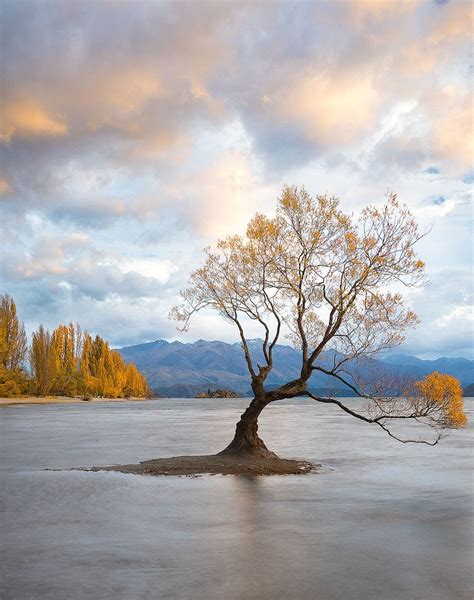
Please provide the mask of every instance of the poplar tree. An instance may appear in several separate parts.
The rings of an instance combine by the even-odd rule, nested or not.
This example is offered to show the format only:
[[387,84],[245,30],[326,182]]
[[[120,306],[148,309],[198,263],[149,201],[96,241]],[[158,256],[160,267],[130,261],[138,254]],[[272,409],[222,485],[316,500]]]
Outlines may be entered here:
[[18,320],[15,302],[11,296],[5,294],[0,297],[0,361],[2,366],[9,371],[14,371],[22,367],[27,355],[27,339],[25,331],[24,324]]
[[54,384],[57,374],[57,365],[55,344],[49,331],[44,329],[43,325],[40,325],[38,331],[32,334],[32,342],[30,352],[30,363],[37,389],[38,395],[45,396],[50,392]]
[[11,397],[18,396],[28,391],[29,387],[29,382],[28,377],[23,368],[27,353],[27,340],[24,325],[18,319],[16,306],[14,300],[10,296],[5,294],[0,297],[0,397]]
[[[0,397],[16,396],[28,391],[32,385],[38,394],[43,396],[49,394],[71,396],[79,394],[86,396],[117,397],[145,397],[148,393],[148,386],[145,377],[138,372],[135,365],[126,365],[118,352],[110,349],[109,344],[98,335],[94,339],[78,325],[71,322],[67,325],[61,324],[55,328],[52,334],[41,325],[33,334],[31,347],[28,352],[27,340],[24,325],[18,320],[15,303],[9,295],[2,295],[0,299]],[[21,367],[28,355],[33,378],[31,381]]]
[[145,397],[148,393],[148,385],[145,377],[139,373],[134,364],[126,365],[118,352],[110,349],[109,344],[98,335],[93,340],[88,333],[83,333],[82,351],[79,363],[79,377],[81,392],[84,395],[107,397]]
[[53,331],[52,338],[56,371],[56,378],[54,388],[54,393],[59,394],[72,396],[76,394],[78,390],[79,370],[78,350],[82,345],[82,332],[79,325],[74,326],[71,321],[68,326],[64,325],[60,325]]

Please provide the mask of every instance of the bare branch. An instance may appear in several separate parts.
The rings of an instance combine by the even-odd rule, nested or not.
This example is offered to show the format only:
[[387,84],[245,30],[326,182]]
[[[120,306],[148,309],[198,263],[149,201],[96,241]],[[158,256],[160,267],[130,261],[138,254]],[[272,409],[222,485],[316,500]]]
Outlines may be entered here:
[[[337,405],[340,408],[345,412],[358,419],[370,424],[376,424],[380,427],[391,437],[402,443],[418,443],[432,446],[436,445],[443,436],[438,430],[436,437],[433,441],[424,440],[420,438],[418,439],[404,439],[397,436],[392,432],[388,428],[380,419],[367,417],[357,412],[352,410],[335,398],[328,398],[315,396],[311,392],[307,391],[303,394],[318,402]],[[391,416],[393,417],[386,416],[385,419],[392,418],[394,419],[403,418],[399,416]],[[409,418],[414,418],[413,416]]]

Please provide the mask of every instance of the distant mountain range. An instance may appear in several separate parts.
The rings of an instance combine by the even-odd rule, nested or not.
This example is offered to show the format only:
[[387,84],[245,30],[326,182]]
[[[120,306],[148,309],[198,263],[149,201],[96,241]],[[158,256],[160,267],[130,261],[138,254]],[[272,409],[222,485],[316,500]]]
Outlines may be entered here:
[[[140,371],[146,375],[150,386],[158,395],[170,397],[194,397],[201,393],[222,388],[230,389],[243,396],[251,395],[250,380],[240,343],[230,344],[224,342],[199,340],[193,343],[169,342],[161,339],[154,342],[125,347],[118,350],[126,362],[134,362]],[[435,360],[422,360],[415,357],[401,354],[392,354],[380,360],[372,359],[361,364],[351,363],[350,368],[369,385],[375,379],[385,376],[392,378],[412,378],[419,379],[434,370],[456,376],[464,387],[474,382],[474,361],[463,358],[439,358]],[[274,368],[267,379],[267,388],[275,387],[298,376],[300,367],[300,351],[290,346],[277,345],[274,350]],[[335,387],[333,378],[317,372],[310,380],[309,387],[312,391],[323,394],[328,392],[337,396],[347,396],[354,395],[350,389],[341,384]],[[263,365],[261,340],[249,340],[250,350],[256,361]],[[334,352],[327,351],[321,358],[321,364],[327,367],[333,362]]]

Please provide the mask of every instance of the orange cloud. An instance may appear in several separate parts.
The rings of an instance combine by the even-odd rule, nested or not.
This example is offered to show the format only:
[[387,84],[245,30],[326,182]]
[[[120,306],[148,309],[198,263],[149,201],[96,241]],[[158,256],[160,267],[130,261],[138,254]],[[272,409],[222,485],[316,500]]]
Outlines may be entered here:
[[12,189],[11,185],[7,179],[3,177],[0,176],[0,196],[3,196],[9,193]]
[[474,141],[472,133],[473,129],[472,118],[472,108],[471,101],[467,101],[461,111],[458,106],[445,116],[435,123],[433,134],[433,146],[438,152],[442,158],[461,166],[465,169],[471,168],[474,155]]
[[471,40],[472,36],[472,27],[473,17],[472,6],[470,2],[454,3],[448,6],[446,11],[444,11],[428,36],[427,41],[430,44],[438,44],[441,42],[445,43],[450,38],[459,40],[463,39]]
[[264,96],[264,105],[276,112],[278,117],[295,124],[301,128],[309,140],[332,144],[352,141],[357,135],[368,130],[374,121],[379,99],[377,92],[373,86],[370,77],[359,74],[355,75],[339,74],[337,79],[319,75],[298,78],[272,96]]
[[51,115],[42,107],[34,101],[21,101],[19,102],[13,102],[5,107],[3,112],[2,127],[0,134],[0,139],[5,142],[9,142],[14,137],[57,136],[64,136],[68,131],[66,123],[62,120]]
[[24,257],[26,261],[17,263],[15,269],[16,273],[26,279],[30,279],[47,275],[63,275],[67,272],[67,268],[64,264],[66,257],[63,246],[60,242],[49,237],[42,237],[37,241],[30,254]]
[[98,71],[91,76],[87,82],[87,90],[79,100],[72,98],[70,104],[78,112],[83,113],[85,117],[90,113],[86,124],[91,130],[95,130],[102,126],[107,125],[115,127],[131,134],[137,133],[139,129],[137,118],[144,104],[151,99],[157,99],[163,97],[164,93],[163,88],[156,73],[149,72],[130,65],[110,70],[105,74]]
[[380,20],[412,12],[419,6],[421,0],[351,0],[347,5],[351,14],[356,22],[361,22],[368,18],[371,19]]
[[[244,231],[247,222],[257,207],[261,207],[265,188],[259,185],[258,177],[248,155],[244,152],[230,150],[226,152],[184,184],[174,184],[169,186],[167,191],[177,202],[182,204],[182,210],[192,222],[197,232],[204,237],[211,238],[221,237],[240,230]],[[186,204],[189,198],[193,198],[194,202]]]

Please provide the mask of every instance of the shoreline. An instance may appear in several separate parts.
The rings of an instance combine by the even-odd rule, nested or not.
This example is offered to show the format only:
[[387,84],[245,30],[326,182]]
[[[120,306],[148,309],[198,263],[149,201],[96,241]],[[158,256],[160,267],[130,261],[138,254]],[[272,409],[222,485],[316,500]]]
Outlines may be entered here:
[[84,400],[78,397],[53,396],[49,397],[43,397],[27,396],[29,397],[0,398],[0,407],[27,404],[36,404],[40,405],[47,404],[85,404],[96,403],[119,402],[139,402],[157,399],[152,397],[142,398],[105,398],[95,397],[88,400]]

